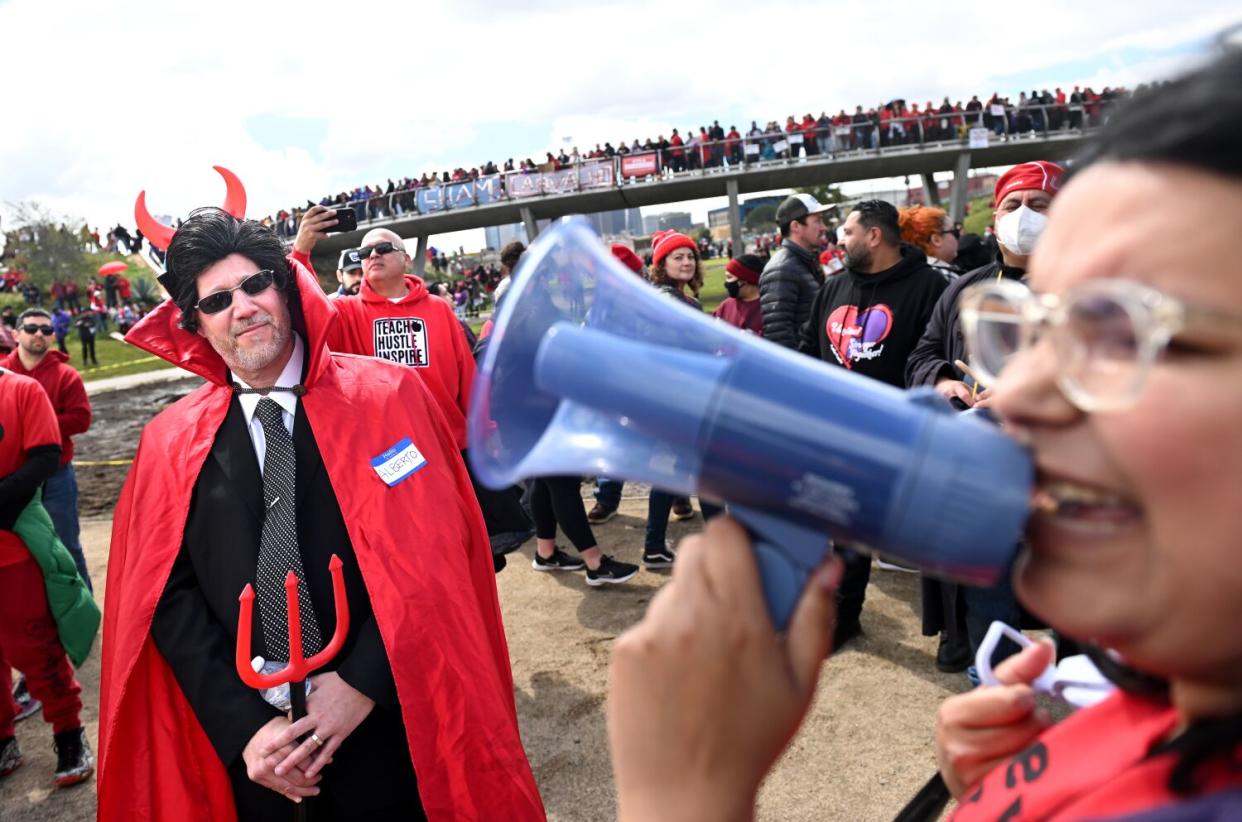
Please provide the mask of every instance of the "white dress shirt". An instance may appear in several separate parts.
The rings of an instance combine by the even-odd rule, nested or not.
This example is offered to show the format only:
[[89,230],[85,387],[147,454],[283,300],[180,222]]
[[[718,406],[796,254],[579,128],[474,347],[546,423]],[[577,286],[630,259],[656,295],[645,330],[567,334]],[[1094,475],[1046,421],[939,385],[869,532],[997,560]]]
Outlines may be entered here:
[[[255,413],[258,401],[265,395],[247,393],[237,395],[257,457],[260,472],[262,475],[266,450],[265,437],[261,421],[256,418]],[[301,381],[304,358],[304,345],[299,335],[293,333],[293,351],[286,365],[275,383],[276,386],[293,387]],[[290,391],[273,391],[266,395],[282,408],[282,417],[286,430],[292,435],[295,414],[299,398]],[[242,388],[252,388],[235,373],[230,372],[233,380]]]

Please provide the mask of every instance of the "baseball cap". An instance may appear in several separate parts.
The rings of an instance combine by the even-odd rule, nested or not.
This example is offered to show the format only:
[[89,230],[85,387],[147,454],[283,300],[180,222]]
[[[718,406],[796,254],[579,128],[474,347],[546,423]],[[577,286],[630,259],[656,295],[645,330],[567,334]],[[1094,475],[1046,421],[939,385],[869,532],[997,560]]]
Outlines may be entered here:
[[337,268],[341,271],[348,271],[360,269],[362,265],[359,253],[357,249],[347,249],[341,252]]
[[798,193],[788,197],[779,205],[776,211],[776,222],[783,226],[795,220],[800,220],[814,214],[821,214],[830,210],[833,206],[820,204],[813,196],[803,193]]

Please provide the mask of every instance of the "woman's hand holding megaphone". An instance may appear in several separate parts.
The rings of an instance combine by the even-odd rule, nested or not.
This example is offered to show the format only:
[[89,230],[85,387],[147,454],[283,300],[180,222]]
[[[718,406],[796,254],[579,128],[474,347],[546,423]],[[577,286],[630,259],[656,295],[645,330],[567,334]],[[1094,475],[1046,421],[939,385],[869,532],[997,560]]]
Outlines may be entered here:
[[785,636],[777,634],[764,601],[750,539],[744,528],[727,516],[709,521],[704,533],[682,541],[672,580],[654,598],[643,620],[617,640],[612,657],[608,711],[608,724],[621,820],[708,818],[724,820],[750,819],[760,781],[794,735],[812,701],[820,669],[830,645],[836,610],[836,591],[842,575],[841,563],[831,552],[804,590]]

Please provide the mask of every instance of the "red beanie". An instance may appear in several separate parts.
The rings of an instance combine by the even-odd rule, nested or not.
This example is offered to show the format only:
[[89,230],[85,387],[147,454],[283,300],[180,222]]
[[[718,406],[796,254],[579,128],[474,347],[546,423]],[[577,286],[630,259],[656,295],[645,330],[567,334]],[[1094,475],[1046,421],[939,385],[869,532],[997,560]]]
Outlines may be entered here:
[[655,233],[652,237],[652,265],[658,265],[667,255],[679,248],[687,248],[697,252],[697,246],[691,238],[683,234],[670,230]]
[[1013,191],[1026,190],[1040,190],[1054,196],[1060,188],[1064,170],[1060,165],[1046,161],[1033,161],[1014,166],[998,179],[994,193],[995,203],[999,205],[1003,198]]
[[726,272],[741,281],[753,285],[757,286],[761,271],[747,265],[751,260],[758,261],[753,255],[743,255],[741,257],[729,260],[725,267]]
[[636,255],[634,251],[627,246],[622,244],[613,244],[611,247],[611,252],[616,259],[635,273],[641,273],[643,266],[642,260]]

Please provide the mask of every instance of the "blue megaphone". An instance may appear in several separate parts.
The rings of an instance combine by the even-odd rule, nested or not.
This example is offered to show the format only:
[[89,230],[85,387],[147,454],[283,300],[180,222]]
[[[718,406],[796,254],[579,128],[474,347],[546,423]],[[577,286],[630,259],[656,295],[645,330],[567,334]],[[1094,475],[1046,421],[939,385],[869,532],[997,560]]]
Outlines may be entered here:
[[501,306],[474,386],[469,422],[470,458],[478,479],[497,489],[531,476],[587,474],[643,482],[676,494],[698,494],[725,503],[757,536],[756,552],[768,608],[778,629],[785,627],[809,574],[822,559],[832,537],[905,561],[934,574],[973,584],[992,584],[1009,565],[1028,513],[1033,470],[1027,453],[987,421],[959,417],[932,389],[905,392],[763,341],[666,297],[619,264],[580,218],[562,221],[531,245]]

